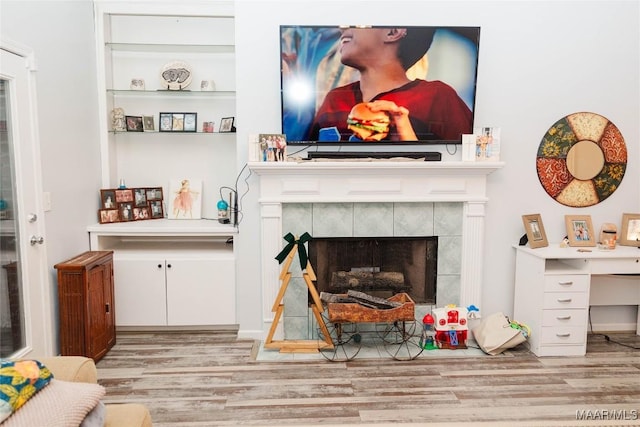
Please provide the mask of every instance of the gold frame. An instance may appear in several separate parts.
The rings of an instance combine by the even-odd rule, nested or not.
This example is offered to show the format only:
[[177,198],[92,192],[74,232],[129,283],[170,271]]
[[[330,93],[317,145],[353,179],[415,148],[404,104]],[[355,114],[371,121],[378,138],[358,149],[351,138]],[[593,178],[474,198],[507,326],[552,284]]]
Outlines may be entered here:
[[[623,213],[622,220],[622,224],[620,236],[618,243],[621,245],[630,246],[640,247],[640,213]],[[637,233],[636,240],[630,239],[630,225],[632,221],[634,226],[631,230],[634,234]],[[637,227],[638,231],[634,231]]]
[[530,214],[528,215],[522,215],[522,219],[528,240],[530,248],[535,248],[546,247],[549,245],[544,227],[541,216],[540,214]]
[[[592,247],[596,246],[597,239],[595,235],[590,215],[565,215],[565,222],[567,234],[569,241],[569,245],[578,247],[583,246]],[[583,230],[578,233],[579,229]]]

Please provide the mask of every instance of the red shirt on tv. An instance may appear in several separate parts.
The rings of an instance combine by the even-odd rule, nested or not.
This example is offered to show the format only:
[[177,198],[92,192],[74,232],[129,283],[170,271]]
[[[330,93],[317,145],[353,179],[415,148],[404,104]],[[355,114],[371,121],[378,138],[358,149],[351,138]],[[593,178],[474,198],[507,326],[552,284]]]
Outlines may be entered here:
[[[370,101],[388,100],[408,109],[410,120],[419,141],[428,140],[460,140],[462,134],[472,133],[472,115],[471,111],[458,95],[452,87],[440,81],[428,81],[417,79],[403,86],[384,93],[379,94]],[[327,94],[314,119],[308,139],[316,141],[346,141],[353,140],[352,133],[347,127],[347,117],[353,106],[358,103],[363,102],[359,82],[355,82],[350,84],[333,89]],[[393,127],[387,139],[393,139]]]

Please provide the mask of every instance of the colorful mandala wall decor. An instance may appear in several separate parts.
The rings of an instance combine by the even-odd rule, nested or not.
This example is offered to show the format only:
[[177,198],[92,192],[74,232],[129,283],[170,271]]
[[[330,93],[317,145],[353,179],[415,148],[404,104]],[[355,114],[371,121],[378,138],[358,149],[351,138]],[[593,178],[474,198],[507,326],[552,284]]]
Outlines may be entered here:
[[579,112],[564,117],[552,125],[544,136],[538,148],[536,163],[537,173],[542,186],[549,195],[561,204],[572,207],[587,207],[600,203],[616,191],[624,177],[627,161],[627,151],[624,139],[616,126],[606,118],[598,114],[587,112]]

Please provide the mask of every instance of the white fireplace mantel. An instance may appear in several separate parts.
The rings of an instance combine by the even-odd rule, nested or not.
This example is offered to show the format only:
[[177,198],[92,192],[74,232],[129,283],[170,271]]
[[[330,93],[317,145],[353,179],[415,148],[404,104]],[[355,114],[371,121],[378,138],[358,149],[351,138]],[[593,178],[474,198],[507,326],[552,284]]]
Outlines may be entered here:
[[268,330],[273,319],[272,306],[279,289],[279,266],[274,257],[283,247],[282,214],[282,204],[287,203],[431,202],[463,202],[463,215],[460,305],[481,304],[485,204],[488,200],[486,193],[487,175],[505,166],[503,162],[375,161],[312,161],[290,162],[249,162],[249,168],[259,176],[260,185],[261,231],[261,258],[264,330]]

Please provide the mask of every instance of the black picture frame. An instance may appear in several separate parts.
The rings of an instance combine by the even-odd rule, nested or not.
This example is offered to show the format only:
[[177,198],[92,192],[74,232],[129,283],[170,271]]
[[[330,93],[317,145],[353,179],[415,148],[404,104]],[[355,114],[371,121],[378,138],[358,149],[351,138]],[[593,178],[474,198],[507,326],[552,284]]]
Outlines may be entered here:
[[129,132],[142,132],[144,131],[143,120],[142,116],[125,116],[126,130]]
[[236,118],[232,117],[221,118],[221,120],[219,132],[222,133],[226,133],[235,132],[234,119]]
[[159,131],[162,132],[195,133],[197,130],[197,112],[161,112],[159,115]]

